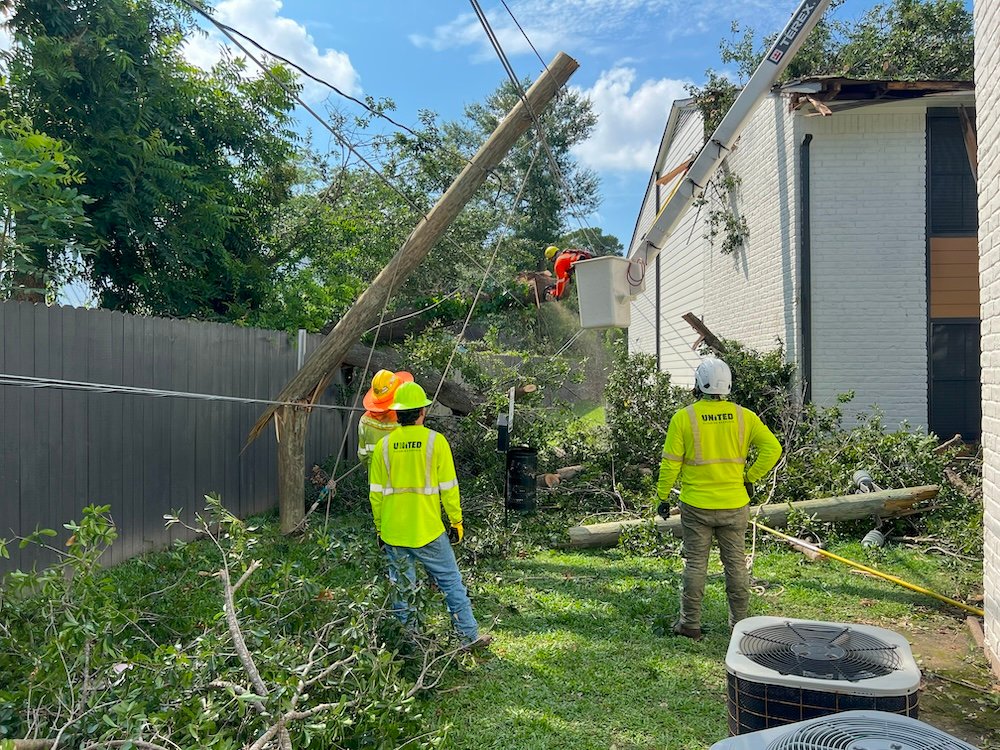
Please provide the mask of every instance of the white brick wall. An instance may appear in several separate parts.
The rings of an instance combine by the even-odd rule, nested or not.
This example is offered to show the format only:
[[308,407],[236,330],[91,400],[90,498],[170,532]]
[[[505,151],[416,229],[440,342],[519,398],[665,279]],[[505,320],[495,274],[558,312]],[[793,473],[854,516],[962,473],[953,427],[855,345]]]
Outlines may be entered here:
[[855,390],[855,400],[844,409],[848,416],[876,404],[883,410],[887,425],[894,427],[905,420],[915,427],[927,426],[927,333],[925,207],[925,114],[921,111],[900,114],[881,106],[820,118],[802,118],[803,128],[814,136],[810,149],[810,200],[812,283],[812,397],[818,404],[832,404],[840,392]]
[[[697,335],[680,317],[688,312],[702,313],[704,245],[701,236],[704,231],[693,210],[682,218],[680,225],[667,241],[660,255],[660,289],[661,369],[671,373],[673,383],[680,385],[693,385],[693,372],[699,360],[697,353],[690,348]],[[688,106],[679,111],[669,145],[659,164],[661,173],[667,173],[680,164],[701,146],[703,135],[701,116],[696,107]],[[655,329],[655,265],[651,265],[648,272],[646,289],[633,302],[629,341],[630,352],[656,353]],[[655,217],[655,188],[647,193],[632,246],[638,243]],[[673,185],[661,187],[661,203],[666,200]]]
[[979,208],[980,274],[982,313],[982,353],[983,417],[985,541],[984,575],[987,647],[1000,662],[1000,4],[993,0],[976,0],[975,5],[977,123],[979,144]]
[[798,199],[796,117],[788,112],[787,99],[772,94],[761,103],[751,117],[734,152],[725,162],[741,180],[737,200],[740,212],[747,222],[749,234],[742,249],[727,257],[720,252],[721,236],[713,249],[706,248],[704,319],[709,328],[722,337],[737,340],[760,351],[773,350],[779,338],[784,342],[788,358],[795,359],[798,346],[796,292],[798,244]]

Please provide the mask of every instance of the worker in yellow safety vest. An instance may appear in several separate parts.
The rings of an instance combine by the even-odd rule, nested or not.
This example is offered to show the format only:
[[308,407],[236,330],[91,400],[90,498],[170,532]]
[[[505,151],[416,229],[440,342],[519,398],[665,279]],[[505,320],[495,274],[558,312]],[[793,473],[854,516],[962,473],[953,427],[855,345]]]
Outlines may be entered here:
[[[730,628],[749,614],[749,574],[746,566],[745,535],[749,520],[749,504],[754,485],[775,466],[782,452],[781,444],[756,413],[727,400],[732,384],[732,374],[727,364],[719,358],[708,358],[699,364],[695,374],[695,394],[701,397],[696,403],[675,413],[671,419],[664,444],[657,487],[659,501],[658,514],[664,518],[670,516],[669,495],[679,475],[681,483],[680,505],[684,566],[680,619],[673,625],[673,633],[695,639],[701,639],[701,612],[709,555],[713,537],[717,540],[724,569]],[[746,463],[751,446],[757,449],[757,459],[748,467]]]
[[[459,543],[465,536],[457,475],[450,447],[444,435],[423,426],[427,408],[431,403],[420,385],[410,381],[399,386],[392,407],[401,427],[377,442],[369,467],[370,502],[379,543],[387,558],[390,579],[397,588],[416,586],[415,562],[420,561],[444,596],[455,628],[467,648],[487,647],[492,639],[488,634],[481,635],[450,542]],[[412,605],[398,595],[393,607],[399,620],[407,626],[414,614]],[[450,532],[446,534],[441,514],[442,504],[449,518]]]
[[396,414],[391,408],[398,388],[404,383],[413,382],[414,378],[411,373],[404,371],[394,372],[387,370],[379,370],[373,377],[371,386],[363,398],[363,404],[366,410],[359,419],[358,428],[358,460],[367,466],[377,441],[399,427]]

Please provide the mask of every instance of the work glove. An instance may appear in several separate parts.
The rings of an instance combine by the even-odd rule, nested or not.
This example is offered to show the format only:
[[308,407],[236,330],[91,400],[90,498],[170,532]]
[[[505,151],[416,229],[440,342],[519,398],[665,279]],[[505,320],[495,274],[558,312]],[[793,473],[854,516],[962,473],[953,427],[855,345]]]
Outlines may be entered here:
[[385,543],[380,534],[378,532],[377,534],[377,542],[379,549],[384,551],[385,547]]
[[744,486],[749,498],[753,499],[754,491],[754,485],[750,482],[744,482]]
[[464,538],[464,530],[462,522],[456,524],[452,524],[448,532],[449,540],[452,544],[459,544]]
[[669,518],[671,513],[670,502],[664,501],[659,503],[657,507],[657,515],[665,520]]

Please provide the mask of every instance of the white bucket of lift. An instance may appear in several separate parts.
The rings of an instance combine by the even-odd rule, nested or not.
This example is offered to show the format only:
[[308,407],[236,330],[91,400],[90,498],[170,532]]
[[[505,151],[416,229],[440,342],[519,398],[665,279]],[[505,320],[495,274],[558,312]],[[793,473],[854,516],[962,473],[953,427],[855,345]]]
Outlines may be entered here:
[[625,329],[630,325],[631,302],[628,279],[630,260],[620,256],[606,256],[576,262],[573,267],[578,287],[580,318],[581,328],[587,329],[616,327]]

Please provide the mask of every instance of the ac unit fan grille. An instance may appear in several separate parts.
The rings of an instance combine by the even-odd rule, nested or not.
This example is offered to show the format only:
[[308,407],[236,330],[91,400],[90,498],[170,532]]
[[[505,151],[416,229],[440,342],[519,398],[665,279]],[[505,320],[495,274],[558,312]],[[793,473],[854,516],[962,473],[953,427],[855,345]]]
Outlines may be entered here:
[[965,750],[969,750],[970,746],[928,725],[863,717],[844,717],[830,716],[823,721],[808,725],[779,738],[767,746],[767,750],[863,750]]
[[753,662],[782,674],[830,680],[844,680],[853,682],[885,676],[899,668],[900,660],[895,646],[875,637],[848,627],[797,623],[783,623],[747,632],[740,641],[740,651]]

